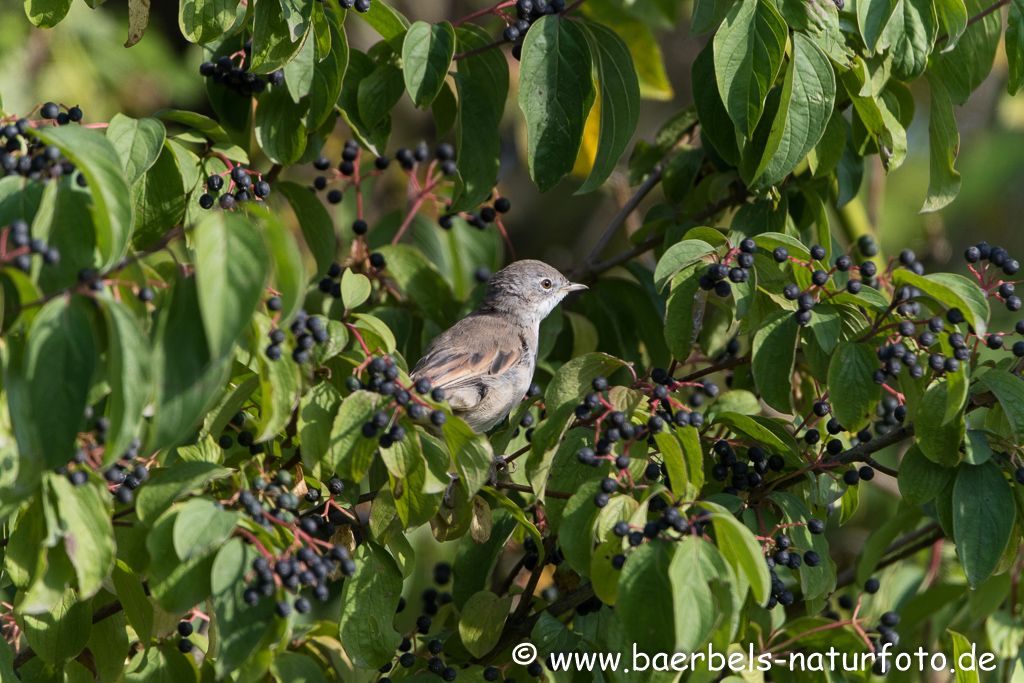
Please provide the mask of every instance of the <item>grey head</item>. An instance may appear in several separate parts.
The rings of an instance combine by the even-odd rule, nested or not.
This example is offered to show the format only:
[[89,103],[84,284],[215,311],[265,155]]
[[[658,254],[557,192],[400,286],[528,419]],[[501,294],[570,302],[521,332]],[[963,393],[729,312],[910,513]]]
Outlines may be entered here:
[[536,260],[520,260],[511,264],[491,277],[479,313],[497,313],[516,316],[521,324],[532,325],[540,322],[572,291],[588,289],[585,285],[571,282],[553,267]]

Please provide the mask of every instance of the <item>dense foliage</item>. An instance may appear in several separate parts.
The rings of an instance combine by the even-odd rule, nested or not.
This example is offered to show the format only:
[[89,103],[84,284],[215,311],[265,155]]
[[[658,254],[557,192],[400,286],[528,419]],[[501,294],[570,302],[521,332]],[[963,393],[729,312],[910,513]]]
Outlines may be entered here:
[[[655,32],[680,20],[677,0],[505,0],[451,22],[410,21],[382,0],[181,0],[179,31],[206,50],[201,77],[217,119],[179,109],[92,122],[87,103],[0,112],[0,281],[2,285],[0,681],[176,681],[592,680],[671,680],[679,675],[660,654],[714,650],[779,658],[794,652],[898,652],[993,653],[994,672],[962,671],[956,680],[1024,677],[1017,592],[1024,507],[1024,340],[1024,322],[999,330],[992,311],[1019,311],[1013,254],[983,242],[965,250],[970,275],[926,271],[913,252],[886,255],[853,203],[872,155],[891,173],[906,159],[916,92],[928,92],[930,179],[922,210],[935,212],[957,197],[959,139],[954,112],[990,74],[1003,33],[1010,95],[1024,85],[1024,4],[1019,0],[859,0],[696,0],[692,6],[692,105],[667,120],[653,139],[634,141],[642,100],[671,93]],[[526,132],[526,161],[540,193],[583,176],[578,193],[601,191],[626,153],[633,194],[571,278],[591,286],[543,321],[535,385],[505,423],[484,436],[451,413],[443,391],[407,374],[430,339],[478,306],[489,278],[515,252],[504,224],[517,210],[498,183],[502,116],[520,117]],[[903,500],[894,517],[875,516],[854,564],[831,559],[829,539],[857,513],[862,490],[892,477]],[[551,653],[635,652],[654,657],[647,671],[555,672]],[[435,123],[436,138],[413,149],[389,150],[393,111],[406,96]],[[861,672],[744,671],[744,680],[862,680],[872,674]],[[73,0],[24,0],[27,19],[43,30],[63,20]],[[406,187],[407,206],[368,210],[369,190],[384,179]],[[605,253],[630,215],[660,187],[625,252]],[[130,0],[129,47],[144,39],[150,0]],[[364,20],[381,38],[365,52],[348,45],[347,30]],[[708,682],[721,675],[704,660],[682,676]],[[513,647],[527,640],[539,650],[536,662],[513,660]],[[321,155],[334,135],[345,141],[339,159]],[[915,681],[921,673],[891,669],[889,678]]]

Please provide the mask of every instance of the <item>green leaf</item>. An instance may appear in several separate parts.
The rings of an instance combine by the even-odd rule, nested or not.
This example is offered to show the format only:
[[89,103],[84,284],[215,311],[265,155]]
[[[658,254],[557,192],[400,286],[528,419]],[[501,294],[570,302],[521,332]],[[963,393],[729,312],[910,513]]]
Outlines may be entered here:
[[108,575],[114,562],[113,530],[107,508],[107,503],[96,487],[91,484],[73,486],[64,476],[53,476],[48,479],[57,499],[58,517],[63,528],[65,547],[69,558],[73,564],[78,581],[78,595],[80,600],[86,599],[98,592],[103,581]]
[[117,112],[111,120],[107,128],[106,136],[114,148],[120,160],[125,179],[129,185],[133,185],[156,161],[163,148],[166,134],[163,124],[156,118],[133,119]]
[[940,36],[946,36],[947,40],[939,47],[944,52],[954,49],[966,29],[968,20],[968,12],[963,0],[936,0],[934,4]]
[[955,661],[959,664],[955,668],[955,679],[956,683],[978,683],[980,679],[977,670],[973,666],[969,669],[961,669],[959,665],[962,656],[967,655],[971,655],[971,662],[974,662],[974,655],[977,646],[961,634],[951,630],[947,629],[953,641]]
[[179,508],[173,530],[173,543],[174,551],[181,560],[188,560],[201,555],[212,548],[219,547],[228,539],[239,519],[239,512],[218,509],[213,500],[197,497],[189,500]]
[[608,377],[616,370],[626,365],[624,361],[602,353],[590,353],[573,359],[565,364],[556,372],[545,393],[545,404],[549,412],[578,403],[581,396],[589,390],[593,379],[599,376]]
[[[473,209],[491,193],[497,180],[501,143],[500,126],[509,88],[509,70],[506,58],[498,50],[486,50],[459,61],[455,82],[459,97],[456,121],[457,175],[450,213]],[[480,27],[468,24],[456,29],[458,51],[465,52],[484,47],[492,42],[490,35]]]
[[370,74],[359,82],[357,100],[357,104],[360,118],[364,124],[370,127],[375,127],[390,116],[391,111],[401,98],[404,91],[402,70],[390,63],[381,63]]
[[462,643],[470,653],[476,657],[484,657],[497,643],[513,600],[511,596],[502,598],[489,591],[480,591],[471,596],[462,608],[458,626],[459,633]]
[[371,25],[397,53],[401,52],[404,34],[410,26],[410,22],[402,15],[385,2],[372,2],[368,12],[355,14]]
[[355,272],[350,269],[346,269],[341,279],[341,290],[343,303],[346,309],[350,310],[358,307],[368,299],[372,291],[369,279],[364,275]]
[[922,399],[915,423],[927,425],[928,429],[916,430],[917,442],[925,456],[932,461],[946,467],[954,466],[961,461],[960,445],[966,435],[962,409],[951,421],[944,421],[948,402],[946,381],[941,379],[929,386]]
[[627,46],[615,31],[600,24],[586,22],[582,26],[596,75],[598,93],[600,97],[600,123],[597,149],[591,172],[576,194],[585,194],[601,187],[611,174],[620,158],[625,151],[636,129],[640,111],[640,88],[633,59]]
[[740,152],[737,143],[737,130],[730,118],[720,95],[715,69],[713,43],[709,42],[693,62],[691,74],[694,102],[700,121],[702,138],[707,140],[725,163],[735,166],[740,163]]
[[330,451],[332,430],[342,399],[337,389],[330,382],[322,382],[313,386],[300,400],[298,412],[298,428],[303,460],[306,467],[313,469]]
[[1009,75],[1007,85],[1007,91],[1011,96],[1016,95],[1024,84],[1024,0],[1011,0],[1008,17],[1008,21],[1005,33],[1005,46],[1007,57]]
[[159,647],[150,648],[135,656],[129,663],[125,672],[124,683],[151,683],[155,681],[173,681],[183,683],[198,683],[198,673],[192,657],[182,653],[168,640]]
[[70,9],[72,0],[24,0],[24,9],[29,21],[38,28],[51,28],[64,19]]
[[431,111],[436,133],[440,137],[447,134],[455,124],[458,111],[458,104],[451,86],[445,80],[442,84],[438,94],[431,105]]
[[255,114],[255,130],[257,141],[270,160],[278,164],[287,166],[299,160],[306,146],[306,131],[303,121],[309,108],[309,103],[305,100],[298,104],[293,101],[286,87],[280,86],[272,86],[261,97]]
[[[283,5],[289,5],[291,10],[295,7],[293,3],[302,0],[281,0],[261,3],[257,2],[254,13],[250,70],[258,74],[267,74],[282,68],[297,55],[303,45],[302,36],[309,28],[308,14],[302,33],[293,38],[294,32],[303,26],[301,22],[303,14],[290,11],[286,16]],[[306,6],[312,9],[312,2],[303,2]],[[286,93],[286,87],[279,88]]]
[[890,27],[898,29],[891,52],[893,58],[892,73],[897,80],[909,83],[920,77],[927,65],[928,57],[934,45],[938,28],[934,7],[930,0],[899,0]]
[[179,613],[190,609],[204,600],[211,593],[210,580],[211,570],[216,555],[211,551],[182,560],[176,555],[173,539],[178,510],[171,508],[158,519],[147,536],[145,544],[151,558],[148,586],[152,596],[165,611]]
[[757,0],[750,2],[740,2],[733,5],[714,38],[714,61],[717,84],[725,108],[733,122],[743,135],[752,135],[763,110],[765,99],[782,63],[787,41],[787,27],[774,5],[766,0]]
[[309,95],[312,89],[314,69],[316,62],[317,42],[314,37],[304,42],[302,48],[293,59],[284,66],[285,85],[293,102],[297,104],[304,97]]
[[715,247],[699,239],[685,239],[674,244],[663,254],[659,260],[654,273],[654,285],[659,292],[663,291],[665,287],[680,271],[696,262],[706,255],[715,251]]
[[219,634],[217,656],[213,659],[218,678],[223,678],[229,673],[236,671],[251,658],[269,632],[274,621],[274,600],[264,599],[254,606],[246,605],[243,596],[248,586],[246,578],[257,552],[250,546],[246,546],[238,539],[232,539],[218,553],[213,565],[211,574],[212,598]]
[[950,482],[955,474],[955,470],[935,463],[928,459],[921,450],[918,444],[913,444],[904,455],[900,463],[898,482],[900,492],[906,502],[911,505],[922,505],[935,498]]
[[995,396],[1003,410],[1010,425],[1013,430],[1016,443],[1024,443],[1024,381],[1019,376],[996,369],[991,369],[981,375],[980,380]]
[[102,683],[115,683],[125,667],[125,663],[129,649],[129,642],[126,630],[126,618],[124,613],[117,613],[99,621],[93,624],[87,646],[91,653],[97,674],[95,678],[87,670],[85,681],[92,681],[97,679]]
[[784,414],[792,414],[792,385],[791,380],[795,361],[796,347],[800,327],[791,311],[783,310],[775,313],[762,323],[755,336],[752,349],[752,368],[757,387],[765,403]]
[[925,276],[917,275],[903,268],[893,271],[893,281],[896,286],[907,285],[915,287],[934,299],[947,308],[957,308],[963,313],[967,323],[973,327],[979,336],[985,336],[987,329],[988,305],[983,293],[979,292],[976,285],[962,276],[945,273]]
[[969,584],[974,589],[989,577],[998,565],[1013,530],[1016,512],[1012,491],[1002,470],[992,460],[977,466],[964,464],[959,467],[953,490],[953,528],[957,552]]
[[[683,543],[677,544],[663,540],[655,539],[638,547],[629,555],[621,573],[616,611],[622,624],[622,628],[627,640],[636,643],[638,650],[651,653],[675,651],[675,600],[668,597],[679,598],[678,588],[673,581],[679,575],[669,572],[674,554],[687,551],[689,544]],[[691,602],[691,610],[697,605]]]
[[[757,186],[762,187],[777,184],[796,168],[815,147],[824,133],[832,113],[836,90],[835,78],[829,60],[819,47],[802,33],[793,33],[793,57],[786,75],[777,112],[771,124],[766,117],[758,126],[741,164],[741,174],[749,185],[758,180]],[[761,153],[760,140],[766,139]]]
[[[804,564],[799,570],[800,584],[805,600],[812,600],[824,597],[835,590],[835,570],[830,571],[825,567],[812,568]],[[770,498],[779,508],[785,523],[807,522],[813,516],[802,501],[794,495],[787,492],[775,492],[770,494]],[[813,535],[807,529],[806,524],[795,524],[786,531],[791,538],[794,547],[800,548],[804,551],[812,550],[824,559],[829,557],[829,545],[824,535]]]
[[262,297],[270,266],[270,259],[263,240],[258,232],[244,215],[234,212],[215,211],[207,214],[206,218],[192,231],[192,250],[196,273],[199,305],[211,357],[217,358],[227,354],[244,332]]
[[929,140],[930,178],[927,196],[921,212],[926,213],[937,211],[952,202],[959,192],[961,183],[960,173],[953,168],[959,149],[959,136],[950,98],[942,78],[930,71],[926,73],[931,93],[931,107],[929,121]]
[[283,13],[285,22],[289,30],[289,38],[293,43],[303,38],[306,34],[311,22],[314,3],[307,0],[279,0]]
[[268,250],[273,261],[274,270],[272,284],[275,290],[279,292],[282,300],[281,320],[291,320],[302,304],[305,296],[307,277],[303,264],[303,258],[295,239],[292,234],[275,215],[269,212],[262,212],[257,215],[257,223],[261,225]]
[[28,643],[42,661],[54,668],[59,668],[82,652],[89,640],[92,623],[91,600],[79,601],[74,590],[69,587],[65,590],[62,600],[49,612],[37,615],[27,615],[22,616],[24,633]]
[[318,44],[314,56],[313,79],[310,92],[310,109],[307,116],[306,129],[315,131],[324,124],[335,109],[341,92],[343,80],[349,62],[349,50],[346,34],[335,27],[334,22],[329,21],[330,48],[325,52]]
[[365,53],[354,49],[349,51],[349,61],[337,103],[345,120],[349,124],[356,139],[375,154],[383,154],[391,131],[391,115],[386,115],[376,126],[371,126],[364,122],[360,116],[359,98],[360,84],[374,72],[376,65]]
[[253,324],[250,330],[250,347],[258,357],[261,397],[260,423],[255,439],[258,443],[274,438],[285,426],[291,418],[293,410],[297,405],[301,388],[301,378],[298,364],[282,359],[275,361],[268,359],[263,349],[270,332],[271,322],[265,315],[257,314],[253,319]]
[[342,608],[339,623],[339,637],[346,652],[354,665],[366,669],[375,669],[392,660],[395,650],[401,642],[401,636],[392,625],[402,590],[402,575],[391,555],[384,549],[371,542],[364,542],[356,550],[353,557],[356,564],[356,573],[343,582],[341,601]]
[[954,305],[960,309],[969,325],[973,327],[977,335],[985,336],[987,332],[987,324],[990,313],[988,299],[984,291],[979,288],[975,282],[961,275],[953,273],[933,273],[926,276],[926,279],[942,287],[946,287],[953,292],[955,296],[944,294],[949,302],[956,302],[951,304],[944,301],[948,305]]
[[978,88],[991,71],[999,44],[1002,27],[1001,13],[995,12],[983,15],[990,5],[983,0],[964,0],[968,15],[981,18],[969,24],[952,50],[937,52],[929,59],[929,72],[936,77],[928,79],[934,89],[934,81],[941,80],[954,104],[964,105],[972,92]]
[[400,287],[421,309],[425,317],[443,326],[452,324],[457,314],[458,305],[455,301],[448,284],[433,265],[420,251],[409,245],[398,244],[383,247],[377,251],[385,256],[388,273],[393,277]]
[[869,423],[875,407],[881,396],[881,387],[873,381],[873,372],[879,366],[873,350],[868,344],[845,341],[839,344],[829,363],[828,386],[837,388],[829,397],[835,417],[846,430],[851,431],[859,430]]
[[665,430],[654,436],[667,470],[675,496],[685,499],[691,498],[699,492],[704,482],[703,467],[703,455],[696,429],[685,428],[677,430]]
[[567,502],[563,511],[560,530],[561,548],[566,560],[570,566],[582,575],[587,575],[590,570],[595,541],[594,528],[600,509],[593,505],[594,496],[600,489],[600,481],[591,481],[581,485]]
[[795,450],[778,436],[775,432],[760,421],[752,417],[735,413],[724,412],[714,415],[713,424],[717,425],[724,424],[733,432],[756,442],[772,452],[785,455]]
[[69,298],[62,297],[52,300],[41,308],[29,329],[24,358],[24,375],[26,383],[23,397],[17,397],[27,403],[18,410],[11,412],[20,447],[35,455],[51,469],[65,466],[74,454],[80,417],[84,413],[98,355],[91,316],[80,296]]
[[426,109],[438,96],[450,68],[455,47],[455,32],[450,23],[444,21],[432,24],[418,20],[410,26],[405,36],[402,47],[403,71],[406,89],[416,106]]
[[762,604],[768,601],[771,591],[771,578],[760,544],[748,528],[736,519],[728,510],[717,504],[706,502],[702,504],[711,509],[715,527],[716,543],[725,560],[730,564],[738,575],[745,576],[750,585],[750,589],[755,600]]
[[331,216],[318,197],[303,186],[289,181],[278,181],[274,186],[275,192],[281,194],[288,201],[296,215],[305,240],[317,263],[317,273],[322,276],[326,274],[335,257],[337,240]]
[[326,679],[323,672],[317,665],[312,658],[303,654],[288,651],[284,651],[277,654],[271,666],[271,673],[279,683],[325,683]]
[[128,186],[122,174],[121,162],[113,146],[105,136],[92,129],[69,125],[65,126],[31,129],[31,134],[48,144],[57,146],[85,177],[93,200],[91,210],[99,255],[98,268],[105,271],[122,258],[126,252],[132,229],[132,213]]
[[140,641],[144,646],[148,647],[153,633],[154,619],[154,609],[139,579],[123,561],[117,560],[111,576],[117,594],[129,623],[135,631]]
[[717,27],[725,17],[735,0],[695,0],[693,7],[689,36],[695,36],[704,33]]
[[519,104],[526,119],[528,143],[528,158],[531,175],[541,192],[546,192],[572,170],[581,142],[593,95],[593,84],[591,80],[591,60],[585,35],[575,24],[556,15],[546,15],[533,24],[523,44],[519,86]]
[[988,435],[984,431],[968,429],[966,432],[965,444],[965,454],[964,461],[971,465],[980,465],[987,461],[993,454]]
[[450,416],[443,428],[444,439],[452,455],[458,472],[470,495],[474,495],[489,480],[493,454],[490,444],[485,435],[475,433],[462,419],[456,416]]
[[671,292],[666,306],[665,319],[665,340],[674,358],[688,358],[696,340],[695,332],[703,316],[706,299],[706,294],[699,288],[699,277],[695,265],[682,270],[673,277]]
[[869,55],[889,47],[888,42],[880,42],[898,4],[898,0],[860,0],[856,5],[858,25]]
[[180,29],[184,37],[191,42],[199,44],[206,44],[217,39],[234,24],[239,0],[180,0],[178,19]]
[[369,468],[377,445],[376,440],[363,437],[361,433],[362,425],[370,420],[378,405],[378,395],[365,391],[358,391],[345,398],[332,425],[330,451],[324,463],[327,468],[336,472],[340,477],[353,481],[361,481]]
[[177,462],[172,468],[152,468],[149,482],[140,489],[136,503],[136,508],[139,519],[147,526],[152,526],[158,518],[177,500],[204,487],[210,481],[230,476],[232,472],[216,464],[202,461]]
[[170,143],[164,145],[156,163],[145,173],[137,184],[133,186],[132,191],[136,228],[133,238],[134,247],[142,249],[146,248],[156,243],[171,228],[181,223],[185,213],[188,188],[185,186],[182,172]]

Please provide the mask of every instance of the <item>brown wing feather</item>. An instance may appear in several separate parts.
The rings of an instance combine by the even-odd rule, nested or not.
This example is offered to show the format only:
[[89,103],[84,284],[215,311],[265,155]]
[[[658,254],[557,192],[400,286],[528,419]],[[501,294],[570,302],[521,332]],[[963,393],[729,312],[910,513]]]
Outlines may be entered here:
[[502,375],[521,360],[523,352],[519,337],[514,334],[496,336],[492,325],[485,324],[483,319],[469,316],[434,339],[412,372],[413,379],[428,378],[436,385],[449,391],[449,401],[455,408],[468,409],[482,401],[488,390],[488,378]]

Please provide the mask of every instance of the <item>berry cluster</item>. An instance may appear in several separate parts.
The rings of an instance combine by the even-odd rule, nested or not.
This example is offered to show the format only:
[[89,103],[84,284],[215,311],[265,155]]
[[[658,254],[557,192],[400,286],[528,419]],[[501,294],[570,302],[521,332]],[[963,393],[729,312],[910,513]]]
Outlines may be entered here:
[[[428,420],[435,428],[444,425],[447,420],[447,414],[434,406],[445,401],[445,391],[439,387],[433,387],[429,379],[421,378],[410,387],[404,386],[400,378],[401,372],[389,356],[370,357],[362,366],[356,368],[356,374],[346,379],[346,386],[350,391],[367,390],[392,398],[391,403],[383,409],[375,413],[370,420],[362,425],[361,432],[366,439],[376,438],[381,448],[390,448],[395,442],[402,441],[406,435],[406,428],[396,423],[403,412],[413,421]],[[365,370],[368,375],[368,382],[362,382],[358,376]],[[433,403],[427,401],[427,395]]]
[[[242,50],[230,55],[221,56],[216,62],[210,61],[205,61],[200,65],[199,72],[203,77],[212,78],[213,83],[224,87],[242,97],[248,97],[263,92],[268,84],[278,86],[284,83],[284,70],[278,70],[268,75],[265,80],[260,76],[248,70],[247,63],[251,55],[252,45],[251,37],[245,44]],[[240,61],[238,66],[234,65],[236,59]]]
[[[619,485],[631,485],[629,449],[632,444],[643,441],[654,444],[654,436],[662,431],[668,423],[681,427],[702,427],[704,418],[702,414],[679,404],[670,397],[670,392],[684,386],[698,386],[709,396],[716,396],[719,388],[712,383],[686,383],[675,380],[662,368],[655,368],[651,373],[649,382],[638,382],[633,385],[649,395],[651,408],[647,424],[635,425],[625,413],[616,409],[603,394],[610,388],[606,377],[597,377],[592,382],[592,391],[586,394],[582,403],[575,408],[576,426],[594,425],[596,430],[594,448],[584,447],[577,452],[577,458],[581,464],[594,467],[600,466],[602,460],[612,461],[619,472],[616,478],[607,477],[602,484],[602,490],[595,494],[594,504],[601,508],[608,504],[609,495],[617,490]],[[648,464],[644,477],[654,482],[665,472],[659,464],[653,461]],[[612,453],[615,443],[623,442],[623,453],[617,456]]]
[[365,13],[370,11],[372,2],[371,0],[339,0],[340,7],[343,9],[354,9],[358,12]]
[[[511,208],[511,201],[505,197],[492,198],[487,201],[493,200],[493,204],[482,206],[478,212],[468,212],[461,214],[468,224],[482,231],[496,221],[499,214],[507,213]],[[439,226],[446,230],[451,229],[453,215],[447,213],[441,215],[438,220]],[[491,273],[487,272],[487,277],[481,280],[479,269],[476,274],[476,279],[482,282],[488,280]]]
[[[740,284],[748,281],[750,276],[750,270],[754,265],[754,259],[753,255],[757,248],[755,241],[749,238],[742,240],[738,249],[730,249],[720,262],[709,265],[705,272],[699,279],[699,286],[705,291],[714,291],[719,297],[729,297],[732,293],[731,283]],[[735,262],[735,266],[729,268],[731,262]]]
[[[46,102],[39,110],[41,120],[34,121],[24,118],[0,118],[0,140],[3,144],[0,153],[0,177],[7,175],[19,175],[27,178],[44,180],[74,173],[76,168],[72,162],[63,157],[61,151],[56,146],[46,145],[40,140],[28,134],[31,128],[43,126],[45,121],[63,125],[82,121],[82,111],[77,105],[61,112],[61,107],[52,102]],[[78,174],[75,181],[83,188],[86,184],[85,176]]]
[[[796,572],[802,565],[813,568],[819,566],[821,562],[820,556],[813,550],[802,551],[792,545],[792,539],[784,533],[780,533],[774,539],[768,538],[764,546],[766,564],[768,564],[771,582],[771,592],[769,600],[765,607],[770,610],[780,603],[785,607],[792,605],[795,600],[793,593],[786,588],[786,584],[778,575],[776,570],[784,567]],[[798,523],[802,526],[805,525],[810,533],[816,535],[824,533],[825,525],[822,520],[814,518],[805,523]]]
[[[323,344],[329,341],[330,336],[324,327],[323,319],[319,316],[308,316],[305,310],[300,310],[290,326],[290,330],[295,339],[295,345],[291,355],[294,362],[301,365],[310,361],[312,348],[318,344]],[[281,329],[276,327],[269,332],[270,343],[265,351],[267,358],[272,361],[279,360],[283,354],[281,346],[286,339],[286,333]],[[278,297],[271,297],[267,303],[268,309],[272,311],[279,311],[282,304]]]
[[26,273],[31,270],[33,254],[41,256],[43,263],[47,265],[53,265],[60,262],[60,253],[57,248],[49,245],[39,238],[32,238],[28,223],[18,218],[0,232],[0,265],[10,265]]
[[192,651],[194,644],[189,639],[194,630],[191,621],[183,620],[177,624],[177,632],[180,637],[177,646],[180,652],[187,654]]
[[[523,40],[532,24],[544,16],[558,13],[566,10],[566,0],[518,0],[515,4],[516,12],[516,20],[508,25],[503,32],[503,39],[507,42],[516,43],[512,50],[513,57],[518,60],[521,58]],[[512,17],[506,17],[509,21]]]
[[[231,418],[229,425],[232,429],[237,431],[237,442],[239,446],[246,447],[251,455],[258,455],[265,452],[265,447],[263,443],[255,443],[253,432],[244,429],[248,420],[248,416],[246,412],[240,411]],[[219,437],[218,442],[219,447],[225,451],[229,450],[233,447],[235,440],[230,433],[226,432]]]
[[330,542],[338,526],[329,518],[332,505],[341,516],[343,523],[350,524],[353,516],[334,501],[333,497],[344,492],[344,483],[335,476],[326,484],[330,497],[325,504],[321,504],[321,494],[319,488],[309,488],[302,499],[312,506],[300,512],[301,501],[294,491],[295,479],[288,470],[278,470],[269,483],[264,476],[256,476],[251,483],[251,489],[243,489],[236,497],[237,503],[248,516],[270,532],[276,525],[292,532],[296,541],[287,552],[275,557],[261,548],[263,555],[253,561],[252,585],[243,592],[243,599],[249,606],[258,604],[262,596],[275,595],[279,588],[296,595],[293,604],[282,599],[277,602],[276,612],[282,619],[291,613],[292,605],[299,614],[310,611],[310,601],[297,593],[308,586],[315,601],[326,602],[330,597],[328,582],[332,577],[353,575],[357,568],[346,547]]
[[[59,468],[57,473],[66,475],[73,486],[83,486],[89,479],[89,470],[98,470],[103,466],[107,433],[110,426],[110,418],[101,415],[93,423],[91,431],[84,432],[80,438],[80,446],[68,466]],[[134,496],[133,492],[149,479],[149,471],[146,465],[141,463],[133,464],[139,458],[142,441],[135,437],[116,461],[102,473],[109,489],[119,504],[128,505],[132,503]],[[94,408],[88,407],[85,412],[86,422],[93,421]]]
[[[206,192],[199,197],[199,205],[204,209],[211,209],[217,202],[222,210],[232,210],[237,203],[248,201],[254,197],[263,201],[271,192],[270,184],[264,180],[259,172],[249,171],[238,165],[222,173],[209,175],[206,184]],[[224,176],[229,176],[228,188],[224,189]],[[215,198],[223,189],[225,194],[220,194],[219,199]],[[253,182],[252,176],[256,176],[257,182]]]
[[[440,677],[443,681],[450,682],[456,680],[458,672],[455,668],[447,665],[442,657],[445,645],[441,640],[429,637],[433,617],[439,612],[439,605],[444,605],[453,601],[449,592],[439,592],[434,586],[424,590],[421,595],[422,613],[416,620],[415,632],[403,637],[397,651],[401,653],[397,658],[397,664],[405,669],[412,669],[421,661],[426,660],[426,670]],[[444,561],[435,565],[433,572],[433,582],[439,586],[446,586],[451,580],[451,566]],[[388,674],[395,666],[396,662],[389,662],[379,669],[380,674]],[[406,606],[405,598],[400,598],[396,613],[402,612]],[[420,642],[425,644],[425,651],[417,653],[417,634]],[[391,677],[384,676],[378,679],[378,683],[391,683]]]
[[[313,162],[314,169],[323,172],[330,172],[330,177],[323,175],[316,176],[310,190],[323,192],[332,182],[342,182],[344,187],[330,189],[325,197],[330,204],[339,204],[344,196],[344,191],[351,187],[359,187],[362,180],[380,175],[391,166],[391,158],[387,156],[379,156],[374,159],[372,168],[360,168],[361,149],[355,140],[349,138],[344,144],[342,159],[337,168],[333,170],[331,160],[325,156],[321,156]],[[427,179],[428,183],[437,183],[442,177],[452,177],[456,174],[455,153],[451,145],[441,142],[433,152],[437,164],[431,164]],[[430,151],[425,143],[420,143],[415,149],[401,148],[395,153],[395,160],[403,171],[410,173],[415,171],[417,164],[428,161],[431,156]],[[353,232],[357,235],[364,235],[368,230],[368,224],[360,218],[353,223]],[[439,171],[436,175],[435,168]]]
[[730,443],[724,440],[719,440],[713,444],[713,451],[719,460],[711,469],[712,478],[721,482],[730,481],[730,485],[724,488],[723,492],[735,495],[740,491],[762,487],[769,471],[782,472],[785,466],[784,459],[779,455],[768,456],[760,446],[750,446],[746,452],[746,460],[739,459]]

